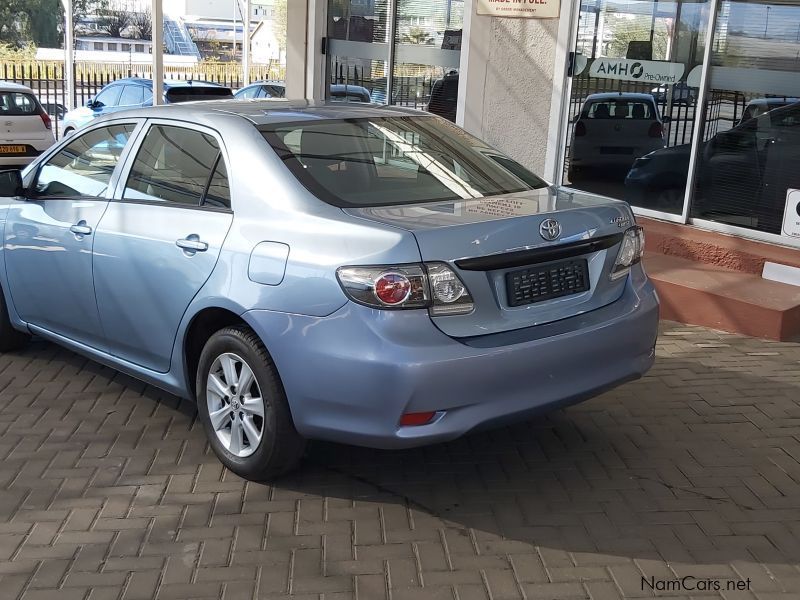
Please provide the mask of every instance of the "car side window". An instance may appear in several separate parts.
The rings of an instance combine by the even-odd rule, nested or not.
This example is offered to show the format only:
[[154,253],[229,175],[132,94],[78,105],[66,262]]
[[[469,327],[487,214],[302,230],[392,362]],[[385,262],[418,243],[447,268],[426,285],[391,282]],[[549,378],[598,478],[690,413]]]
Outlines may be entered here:
[[269,85],[271,86],[266,86],[266,88],[271,97],[277,98],[281,98],[285,97],[285,88],[279,86]]
[[125,85],[119,99],[119,106],[137,106],[143,103],[143,87],[138,85]]
[[216,166],[205,195],[202,201],[202,205],[220,208],[231,208],[229,181],[225,164],[221,154],[218,157]]
[[143,88],[143,98],[142,103],[148,103],[152,102],[153,97],[152,90],[147,88]]
[[95,129],[79,136],[49,159],[40,167],[33,189],[34,196],[39,198],[48,197],[66,198],[87,197],[101,197],[105,195],[112,175],[118,163],[122,152],[135,128],[135,124],[127,123]]
[[[124,199],[171,203],[192,206],[200,206],[210,187],[212,176],[216,176],[215,167],[225,163],[219,158],[220,149],[216,139],[210,135],[195,130],[177,126],[156,125],[151,127],[142,143],[131,169],[123,194]],[[223,187],[218,176],[214,194],[222,194]]]
[[273,96],[269,87],[265,86],[260,86],[259,89],[257,96],[259,98],[272,98]]
[[253,87],[246,88],[239,93],[237,97],[241,99],[251,99],[255,97],[260,88],[256,86],[251,86]]
[[95,104],[105,106],[117,106],[120,95],[122,90],[122,86],[116,85],[102,90],[94,99]]

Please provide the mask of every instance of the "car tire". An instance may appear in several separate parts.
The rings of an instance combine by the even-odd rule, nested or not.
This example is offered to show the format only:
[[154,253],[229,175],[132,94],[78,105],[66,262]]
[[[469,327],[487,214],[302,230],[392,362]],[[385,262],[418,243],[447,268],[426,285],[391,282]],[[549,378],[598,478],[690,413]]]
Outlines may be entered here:
[[21,349],[29,342],[31,338],[30,334],[17,330],[12,326],[3,292],[0,289],[0,352],[7,352]]
[[299,464],[305,449],[305,440],[295,428],[284,389],[273,361],[258,336],[246,325],[238,325],[224,328],[212,335],[202,351],[197,371],[196,383],[198,412],[213,450],[223,464],[234,473],[246,479],[257,481],[271,480],[291,470]]

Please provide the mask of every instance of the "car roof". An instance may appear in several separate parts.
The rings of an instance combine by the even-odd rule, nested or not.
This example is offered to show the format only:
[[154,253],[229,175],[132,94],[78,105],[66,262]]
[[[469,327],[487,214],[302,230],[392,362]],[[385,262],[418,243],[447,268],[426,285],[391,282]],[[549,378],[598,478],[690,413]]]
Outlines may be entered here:
[[26,86],[19,84],[11,82],[4,81],[0,81],[0,91],[7,92],[25,92],[33,94],[33,90]]
[[[219,84],[211,82],[199,80],[164,80],[163,86],[165,90],[175,88],[209,87],[228,89]],[[108,86],[127,84],[137,84],[148,88],[152,88],[152,80],[147,78],[130,77],[116,80],[108,84]]]
[[301,100],[269,99],[233,100],[210,100],[163,105],[133,109],[120,113],[113,113],[114,119],[123,114],[127,117],[162,118],[188,121],[216,128],[222,115],[241,117],[257,126],[304,121],[314,121],[332,119],[365,118],[412,116],[429,116],[429,113],[409,108],[366,103],[320,102]]
[[651,94],[645,93],[621,92],[605,92],[603,93],[597,93],[588,95],[585,101],[598,101],[618,99],[627,100],[640,100],[653,102],[653,98]]
[[765,105],[787,105],[797,103],[800,99],[796,98],[786,97],[781,97],[779,98],[759,98],[753,99],[748,102],[748,106]]

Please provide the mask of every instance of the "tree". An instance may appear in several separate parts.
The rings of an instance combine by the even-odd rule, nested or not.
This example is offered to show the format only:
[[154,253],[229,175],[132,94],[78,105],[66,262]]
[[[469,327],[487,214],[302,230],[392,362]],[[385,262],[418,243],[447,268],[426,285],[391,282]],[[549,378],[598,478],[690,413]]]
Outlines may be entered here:
[[131,24],[131,14],[128,10],[105,8],[97,11],[100,17],[99,23],[99,27],[111,37],[121,38],[124,30]]
[[148,40],[152,40],[152,15],[150,10],[148,7],[145,11],[133,13],[130,22],[130,28],[131,36],[135,39]]
[[287,21],[287,0],[276,0],[273,9],[273,17],[272,30],[278,44],[279,51],[284,51],[286,47]]
[[409,32],[402,35],[402,42],[407,44],[426,45],[434,44],[434,37],[430,35],[430,33],[418,27],[412,27]]
[[655,28],[651,16],[637,16],[631,19],[626,18],[616,15],[608,15],[606,22],[606,28],[612,32],[611,38],[608,44],[606,52],[608,56],[618,58],[626,58],[629,43],[633,41],[651,41],[651,28],[653,28],[652,39],[652,60],[666,60],[670,41],[672,34],[671,22],[666,24],[663,19],[656,21]]

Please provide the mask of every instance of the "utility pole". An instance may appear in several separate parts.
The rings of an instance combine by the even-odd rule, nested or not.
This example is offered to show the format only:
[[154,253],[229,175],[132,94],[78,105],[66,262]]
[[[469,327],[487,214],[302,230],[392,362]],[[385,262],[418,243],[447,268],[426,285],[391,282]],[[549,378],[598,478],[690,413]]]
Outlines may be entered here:
[[153,105],[155,106],[163,103],[163,52],[164,40],[163,7],[162,0],[151,0],[152,30],[152,75]]
[[75,108],[74,46],[73,0],[62,0],[65,14],[64,30],[65,34],[65,56],[64,67],[65,105],[68,111]]

